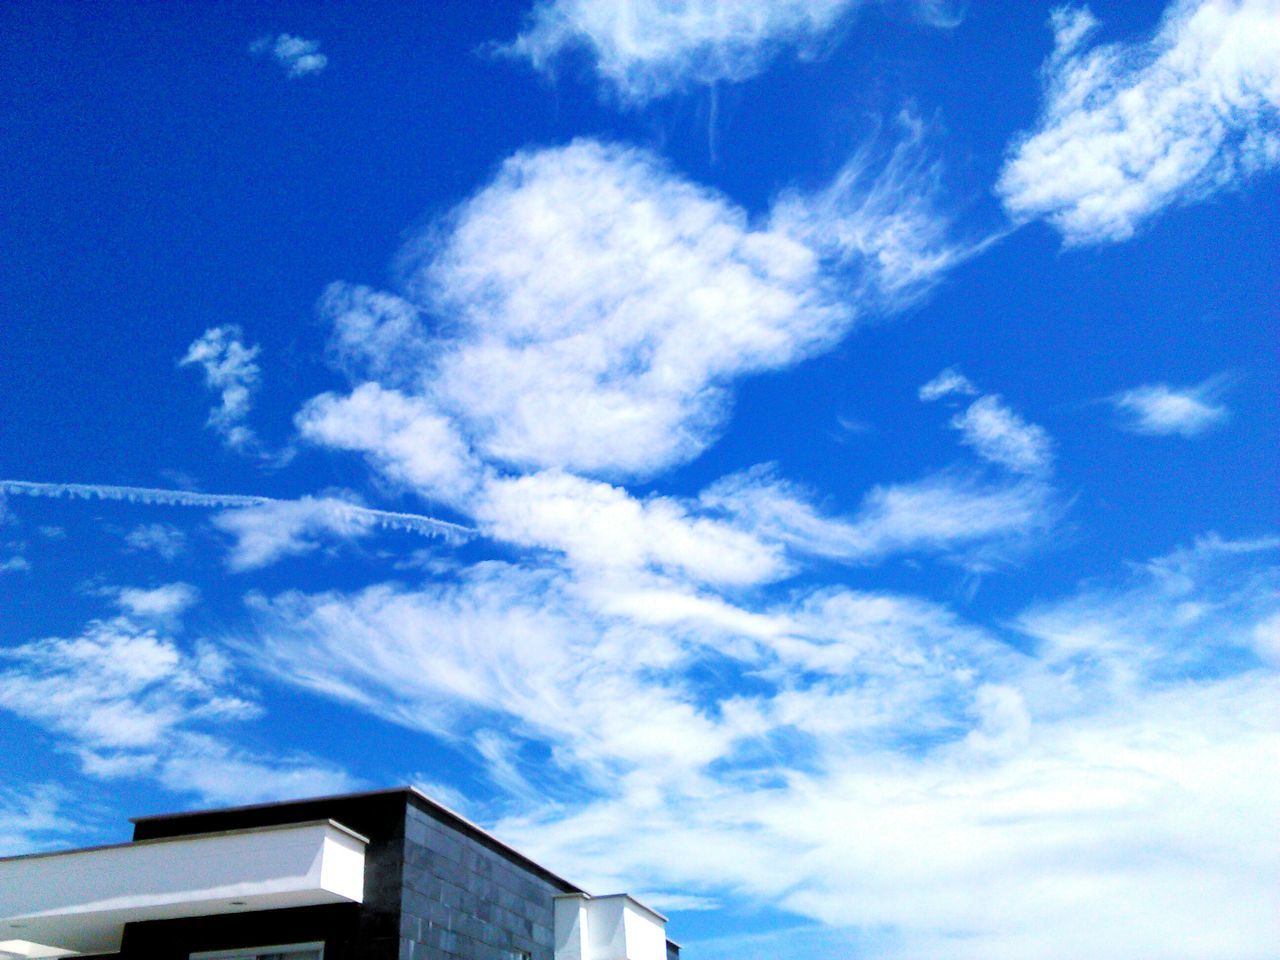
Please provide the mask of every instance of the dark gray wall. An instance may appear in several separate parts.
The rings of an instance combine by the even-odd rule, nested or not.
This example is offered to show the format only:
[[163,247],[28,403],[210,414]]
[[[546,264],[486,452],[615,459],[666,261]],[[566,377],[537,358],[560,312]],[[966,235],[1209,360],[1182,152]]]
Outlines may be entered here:
[[518,960],[526,956],[536,960],[553,960],[554,896],[577,889],[530,864],[520,861],[471,831],[460,831],[411,799],[406,817],[400,960]]

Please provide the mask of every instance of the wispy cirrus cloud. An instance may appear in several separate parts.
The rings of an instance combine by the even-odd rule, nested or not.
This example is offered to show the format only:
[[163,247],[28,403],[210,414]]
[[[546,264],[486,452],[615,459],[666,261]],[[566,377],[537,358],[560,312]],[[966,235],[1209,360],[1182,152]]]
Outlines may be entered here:
[[1224,388],[1224,378],[1214,377],[1197,385],[1184,387],[1175,387],[1164,383],[1148,384],[1126,390],[1112,396],[1109,401],[1121,417],[1121,428],[1139,434],[1195,436],[1224,425],[1230,418],[1230,411],[1219,399]]
[[0,562],[0,574],[25,572],[31,570],[31,564],[25,557],[20,554],[14,554]]
[[223,726],[260,717],[263,708],[234,681],[230,660],[210,643],[183,644],[176,638],[180,614],[196,600],[194,589],[184,584],[171,584],[149,589],[125,588],[110,591],[126,614],[89,622],[77,636],[36,640],[0,651],[0,706],[57,736],[61,747],[77,757],[85,775],[101,779],[142,778],[156,780],[174,792],[193,792],[211,802],[241,802],[284,797],[300,790],[313,792],[351,788],[356,782],[340,769],[302,757],[257,755],[232,746],[222,733]]
[[952,554],[979,546],[1022,540],[1049,527],[1057,515],[1049,486],[1036,482],[993,482],[964,471],[945,472],[912,482],[876,486],[866,493],[855,515],[846,518],[820,513],[805,490],[776,477],[770,469],[757,469],[721,479],[701,495],[701,504],[714,511],[726,511],[765,542],[780,542],[799,555],[865,563],[876,562],[897,554]]
[[130,550],[141,552],[153,552],[168,561],[173,561],[187,549],[187,539],[182,530],[170,524],[161,523],[139,524],[127,532],[124,539],[127,546]]
[[1024,419],[997,394],[982,395],[970,380],[955,368],[948,368],[919,389],[918,394],[923,403],[947,398],[977,397],[951,419],[951,426],[961,434],[962,441],[985,460],[1014,472],[1029,475],[1043,474],[1051,468],[1054,455],[1052,439],[1043,428]]
[[251,43],[249,49],[256,56],[270,55],[284,70],[289,78],[298,78],[320,74],[328,65],[328,57],[319,52],[319,42],[288,34],[282,33],[274,37],[270,36],[261,37]]
[[0,787],[0,850],[6,856],[18,855],[48,847],[50,838],[62,839],[85,829],[82,810],[69,811],[67,807],[74,807],[66,791],[56,783],[46,782],[19,787]]
[[[1025,640],[1015,646],[927,599],[830,587],[761,603],[716,602],[662,576],[634,585],[637,603],[551,568],[489,562],[467,569],[456,582],[251,598],[258,629],[252,652],[277,676],[408,726],[462,742],[483,740],[498,781],[520,794],[520,810],[494,827],[544,861],[606,888],[623,882],[700,897],[750,894],[832,927],[885,931],[886,956],[1023,957],[1034,943],[1037,956],[1127,958],[1137,942],[1150,956],[1179,955],[1191,941],[1208,945],[1201,955],[1263,958],[1275,920],[1266,891],[1280,871],[1269,837],[1277,795],[1267,758],[1278,748],[1274,707],[1280,686],[1268,651],[1277,620],[1275,542],[1207,539],[1137,567],[1130,576],[1026,609],[1014,622]],[[1108,922],[1080,928],[1080,905]],[[832,835],[831,822],[858,822],[865,829]]]
[[944,370],[934,378],[919,388],[918,397],[923,402],[930,402],[953,395],[972,396],[977,395],[978,391],[969,379],[956,368],[952,367]]
[[1015,220],[1047,219],[1070,245],[1123,241],[1168,205],[1197,201],[1246,183],[1253,176],[1280,166],[1280,9],[1275,0],[1173,0],[1150,40],[1091,46],[1087,40],[1099,24],[1086,7],[1061,7],[1052,14],[1056,48],[1044,67],[1045,103],[1037,128],[1014,142],[996,188]]
[[337,497],[304,497],[294,500],[269,502],[225,510],[215,515],[211,523],[233,539],[226,559],[227,567],[235,573],[263,568],[285,557],[307,554],[317,550],[322,544],[337,541],[353,541],[367,536],[379,527],[375,514]]
[[1053,459],[1053,444],[1047,432],[1041,427],[1027,421],[1014,411],[997,395],[985,395],[976,400],[952,419],[952,426],[961,433],[962,440],[984,459],[1018,473],[1031,474],[1041,473],[1048,469]]
[[[840,30],[852,20],[863,0],[605,0],[536,0],[524,31],[512,42],[496,47],[500,53],[527,59],[535,69],[550,73],[562,56],[579,50],[591,59],[598,77],[624,104],[635,106],[697,84],[743,81],[761,72],[783,50],[792,49],[802,58],[812,58],[834,45]],[[921,22],[940,27],[953,27],[961,20],[961,6],[941,0],[903,0]]]

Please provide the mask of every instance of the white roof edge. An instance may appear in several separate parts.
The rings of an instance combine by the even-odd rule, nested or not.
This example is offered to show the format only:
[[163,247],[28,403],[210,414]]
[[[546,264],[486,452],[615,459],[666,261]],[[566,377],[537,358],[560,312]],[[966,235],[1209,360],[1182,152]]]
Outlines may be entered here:
[[626,899],[639,908],[658,919],[664,924],[669,922],[669,918],[660,912],[644,903],[629,893],[620,893],[595,896],[583,892],[581,893],[571,893],[556,895],[554,899],[580,898],[590,900]]
[[221,808],[216,808],[141,816],[129,819],[134,824],[162,820],[175,820],[215,813],[239,812],[287,806],[343,800],[353,800],[402,793],[410,794],[442,812],[516,857],[532,865],[565,886],[578,890],[577,886],[504,841],[485,828],[413,785],[408,785],[340,794],[334,794]]
[[73,848],[0,857],[0,863],[66,856],[94,852],[204,839],[324,826],[337,830],[366,845],[370,842],[369,838],[332,819],[318,819],[316,820],[187,834]]

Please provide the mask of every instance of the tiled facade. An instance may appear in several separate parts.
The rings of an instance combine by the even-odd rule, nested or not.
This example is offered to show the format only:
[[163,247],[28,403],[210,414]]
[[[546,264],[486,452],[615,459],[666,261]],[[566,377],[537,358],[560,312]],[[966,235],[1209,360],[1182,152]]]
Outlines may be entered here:
[[553,897],[576,889],[548,875],[528,869],[477,840],[462,834],[412,803],[407,810],[400,926],[400,960],[553,960]]

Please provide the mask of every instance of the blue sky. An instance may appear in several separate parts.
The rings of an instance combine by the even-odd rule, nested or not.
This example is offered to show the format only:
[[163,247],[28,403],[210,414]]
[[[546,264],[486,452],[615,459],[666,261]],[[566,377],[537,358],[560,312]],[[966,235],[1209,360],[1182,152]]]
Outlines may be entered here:
[[122,838],[126,815],[414,782],[590,890],[630,889],[669,913],[691,957],[1275,957],[1280,734],[1277,290],[1280,121],[1280,6],[1273,0],[1052,5],[844,0],[542,0],[536,4],[6,6],[0,13],[0,211],[6,243],[0,305],[0,839],[4,853]]

